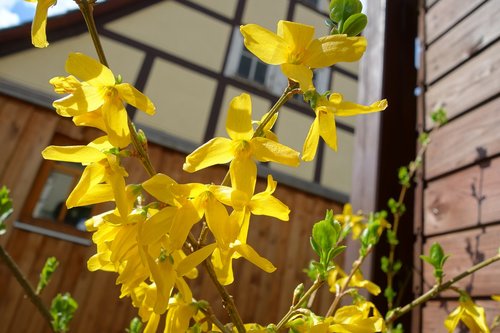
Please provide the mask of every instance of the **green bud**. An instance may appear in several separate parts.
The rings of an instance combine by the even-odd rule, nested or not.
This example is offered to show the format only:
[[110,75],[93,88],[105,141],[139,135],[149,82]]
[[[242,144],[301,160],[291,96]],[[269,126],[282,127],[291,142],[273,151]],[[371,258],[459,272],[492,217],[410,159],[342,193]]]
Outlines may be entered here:
[[78,307],[77,303],[68,292],[63,295],[57,294],[52,301],[50,311],[52,318],[52,326],[55,332],[67,332],[69,329],[69,323],[72,319],[75,312]]
[[294,290],[292,302],[292,305],[296,305],[297,303],[303,295],[305,290],[304,284],[302,283],[301,282]]
[[141,333],[142,329],[142,324],[141,320],[138,317],[134,317],[130,322],[129,328],[126,329],[126,332],[129,333]]
[[432,112],[431,114],[431,118],[434,123],[440,126],[441,126],[447,123],[448,119],[447,120],[447,115],[445,110],[443,107],[439,107],[439,108]]

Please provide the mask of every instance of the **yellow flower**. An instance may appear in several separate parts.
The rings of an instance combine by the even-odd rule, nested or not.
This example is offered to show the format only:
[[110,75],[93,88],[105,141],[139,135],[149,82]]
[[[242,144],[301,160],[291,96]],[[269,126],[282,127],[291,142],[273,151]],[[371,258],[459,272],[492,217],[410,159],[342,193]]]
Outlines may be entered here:
[[346,203],[343,208],[342,214],[338,214],[334,215],[334,219],[341,223],[343,226],[348,225],[351,227],[352,233],[352,238],[357,239],[361,233],[364,228],[364,224],[362,223],[365,218],[361,215],[354,215],[352,211],[352,207],[350,203]]
[[460,320],[469,328],[471,332],[476,333],[489,333],[490,331],[486,320],[484,308],[476,305],[469,297],[465,296],[461,296],[458,307],[448,316],[444,323],[445,326],[449,332],[453,332],[458,324]]
[[374,103],[369,106],[366,106],[344,101],[342,95],[338,93],[332,93],[328,99],[323,96],[319,97],[315,109],[316,117],[310,128],[303,147],[303,152],[302,159],[305,161],[311,161],[315,156],[320,135],[329,147],[336,151],[337,149],[337,141],[335,120],[335,116],[351,116],[355,115],[381,111],[387,107],[387,102],[385,99]]
[[366,311],[365,307],[361,307],[357,305],[350,305],[339,308],[335,313],[333,317],[326,318],[326,320],[330,322],[329,332],[348,332],[365,333],[380,332],[381,328],[379,316],[375,316],[369,317],[369,312]]
[[[59,114],[67,117],[80,116],[88,112],[92,112],[100,109],[105,130],[113,146],[122,148],[127,146],[130,142],[127,113],[124,106],[124,102],[134,106],[148,114],[154,114],[155,108],[149,98],[127,83],[117,83],[113,74],[110,69],[104,66],[94,59],[80,53],[71,53],[68,58],[66,64],[66,71],[73,75],[66,78],[58,77],[51,80],[56,92],[71,94],[52,103]],[[80,78],[84,82],[78,83],[74,78]],[[93,127],[102,127],[102,124],[97,126],[94,123]]]
[[230,139],[218,137],[209,141],[197,149],[186,157],[186,161],[183,166],[184,170],[188,172],[194,172],[216,164],[224,164],[230,162],[230,171],[232,186],[245,192],[253,191],[253,185],[255,181],[257,173],[257,168],[254,160],[265,162],[271,161],[292,166],[297,166],[299,162],[298,152],[277,142],[264,137],[254,137],[254,131],[252,126],[251,113],[252,108],[250,96],[247,94],[243,94],[232,99],[228,112],[228,117],[226,123],[226,129]]
[[37,2],[35,14],[32,24],[31,36],[32,38],[32,44],[36,47],[40,48],[44,48],[49,45],[46,38],[46,30],[47,14],[49,7],[50,7],[56,4],[56,0],[24,0],[30,2]]
[[[363,276],[359,269],[354,273],[348,284],[349,287],[365,288],[369,292],[374,295],[378,295],[381,291],[379,287],[371,281],[363,279]],[[346,283],[347,279],[347,274],[338,266],[329,272],[328,279],[328,284],[332,293],[336,293],[337,285],[342,286]]]
[[298,23],[282,20],[278,22],[276,34],[256,24],[250,24],[239,27],[244,39],[244,45],[263,62],[274,65],[281,65],[281,69],[285,76],[294,81],[299,83],[301,90],[305,92],[314,88],[312,81],[313,74],[311,69],[331,66],[339,62],[350,62],[359,60],[366,48],[366,39],[362,37],[349,37],[345,35],[332,35],[314,39],[314,27]]
[[224,285],[230,284],[234,281],[232,266],[232,260],[243,257],[252,263],[268,273],[273,272],[276,268],[266,259],[260,256],[250,245],[243,243],[237,239],[241,228],[237,215],[234,214],[228,215],[226,208],[215,200],[209,200],[207,209],[212,213],[206,216],[206,221],[216,240],[217,246],[212,255],[212,262],[219,282]]

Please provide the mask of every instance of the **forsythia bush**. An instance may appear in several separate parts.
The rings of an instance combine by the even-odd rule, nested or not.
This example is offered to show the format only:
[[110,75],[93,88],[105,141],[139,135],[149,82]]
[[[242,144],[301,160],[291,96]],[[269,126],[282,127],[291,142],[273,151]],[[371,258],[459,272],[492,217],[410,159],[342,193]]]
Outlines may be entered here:
[[[165,320],[165,332],[274,332],[285,330],[292,332],[401,332],[402,327],[394,324],[399,317],[443,290],[451,287],[461,295],[459,305],[444,322],[451,333],[460,320],[474,332],[490,332],[483,309],[475,304],[466,292],[451,286],[459,279],[442,282],[442,267],[447,257],[437,243],[423,259],[435,268],[436,284],[430,291],[406,307],[394,307],[393,278],[402,265],[394,260],[399,216],[404,213],[404,203],[392,200],[389,205],[395,221],[388,223],[387,213],[355,214],[348,203],[341,214],[326,213],[325,219],[316,223],[312,229],[311,244],[318,257],[307,270],[313,284],[306,290],[301,284],[295,290],[293,304],[279,323],[264,326],[254,323],[243,323],[231,298],[224,286],[234,283],[232,260],[245,259],[270,274],[276,268],[247,242],[253,215],[266,215],[285,221],[289,219],[289,208],[274,195],[277,183],[270,174],[267,178],[267,188],[256,194],[257,162],[272,162],[292,166],[314,158],[320,137],[333,150],[338,149],[334,118],[381,111],[388,107],[385,99],[367,106],[345,101],[340,93],[316,91],[312,78],[314,69],[360,60],[367,46],[366,38],[359,35],[368,22],[359,0],[332,0],[330,6],[329,35],[315,39],[313,26],[279,20],[276,33],[255,24],[248,24],[240,27],[246,48],[266,64],[279,65],[289,83],[279,100],[261,120],[253,121],[251,95],[245,94],[234,97],[230,103],[226,124],[227,137],[215,137],[187,156],[183,167],[186,172],[194,172],[218,164],[229,164],[228,174],[221,185],[195,183],[181,184],[167,175],[154,170],[147,154],[147,141],[143,133],[137,130],[128,118],[124,105],[129,104],[150,115],[156,113],[153,102],[109,69],[92,18],[93,0],[77,0],[94,40],[99,61],[79,52],[68,55],[65,68],[69,75],[55,77],[49,81],[61,97],[52,104],[61,117],[70,117],[76,126],[95,127],[104,134],[83,146],[49,146],[41,153],[45,159],[78,163],[86,168],[66,202],[68,208],[106,202],[115,202],[115,209],[93,217],[86,222],[87,229],[92,232],[97,251],[88,261],[88,269],[114,272],[121,287],[121,297],[129,297],[145,326],[144,332],[156,332],[160,320]],[[301,94],[315,116],[304,142],[302,154],[280,142],[272,130],[281,106],[295,94]],[[373,282],[365,280],[359,268],[383,234],[387,234],[392,254],[382,260],[382,268],[390,278],[385,293],[390,311],[383,316],[372,303],[357,292],[362,287],[375,296],[382,292]],[[224,324],[217,319],[206,302],[195,299],[186,280],[197,278],[199,266],[211,277],[226,306],[232,322]],[[56,0],[38,0],[31,40],[36,47],[46,47],[45,28],[48,9]],[[345,272],[336,263],[336,257],[343,252],[346,236],[360,241],[359,258],[354,262],[351,271]],[[121,163],[128,158],[140,158],[150,177],[141,184],[127,184],[128,172]],[[315,314],[309,309],[316,291],[325,284],[332,294],[332,305],[326,314]],[[400,170],[400,183],[408,189],[413,174],[418,166],[419,160]],[[340,300],[347,295],[351,296],[352,304],[341,306]],[[428,134],[422,134],[421,141],[424,146],[429,143]],[[193,229],[197,224],[201,233],[195,237]],[[497,255],[486,264],[499,260]]]

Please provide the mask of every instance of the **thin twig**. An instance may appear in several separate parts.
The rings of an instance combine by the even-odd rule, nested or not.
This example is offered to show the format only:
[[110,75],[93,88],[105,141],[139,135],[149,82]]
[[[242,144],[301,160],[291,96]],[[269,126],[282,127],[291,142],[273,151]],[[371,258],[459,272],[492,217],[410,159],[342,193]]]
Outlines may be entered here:
[[47,322],[53,332],[55,332],[52,323],[52,316],[49,310],[43,302],[41,298],[37,295],[35,291],[27,279],[23,274],[20,269],[4,248],[0,245],[0,256],[4,261],[9,269],[12,273],[18,282],[24,290],[27,296]]

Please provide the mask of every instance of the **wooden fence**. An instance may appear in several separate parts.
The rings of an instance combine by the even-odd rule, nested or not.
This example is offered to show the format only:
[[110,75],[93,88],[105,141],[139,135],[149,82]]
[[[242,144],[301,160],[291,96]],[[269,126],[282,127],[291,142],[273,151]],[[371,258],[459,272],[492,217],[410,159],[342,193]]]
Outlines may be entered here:
[[[420,37],[424,44],[424,62],[420,74],[421,84],[425,92],[421,101],[421,126],[431,129],[430,112],[443,105],[451,121],[432,136],[432,142],[425,158],[425,169],[419,210],[417,204],[417,216],[422,215],[423,224],[416,219],[416,231],[423,242],[423,249],[426,253],[433,242],[439,242],[451,256],[445,266],[446,277],[451,277],[480,261],[497,253],[500,246],[500,51],[500,2],[496,0],[457,1],[453,0],[427,0],[422,9]],[[485,307],[489,322],[500,313],[500,304],[491,300],[488,296],[500,293],[500,264],[497,263],[460,282],[460,287],[464,288]],[[446,332],[443,323],[446,316],[456,306],[457,293],[445,292],[422,309],[421,332]],[[425,291],[434,283],[432,268],[423,264],[423,273],[416,282],[416,288]]]

